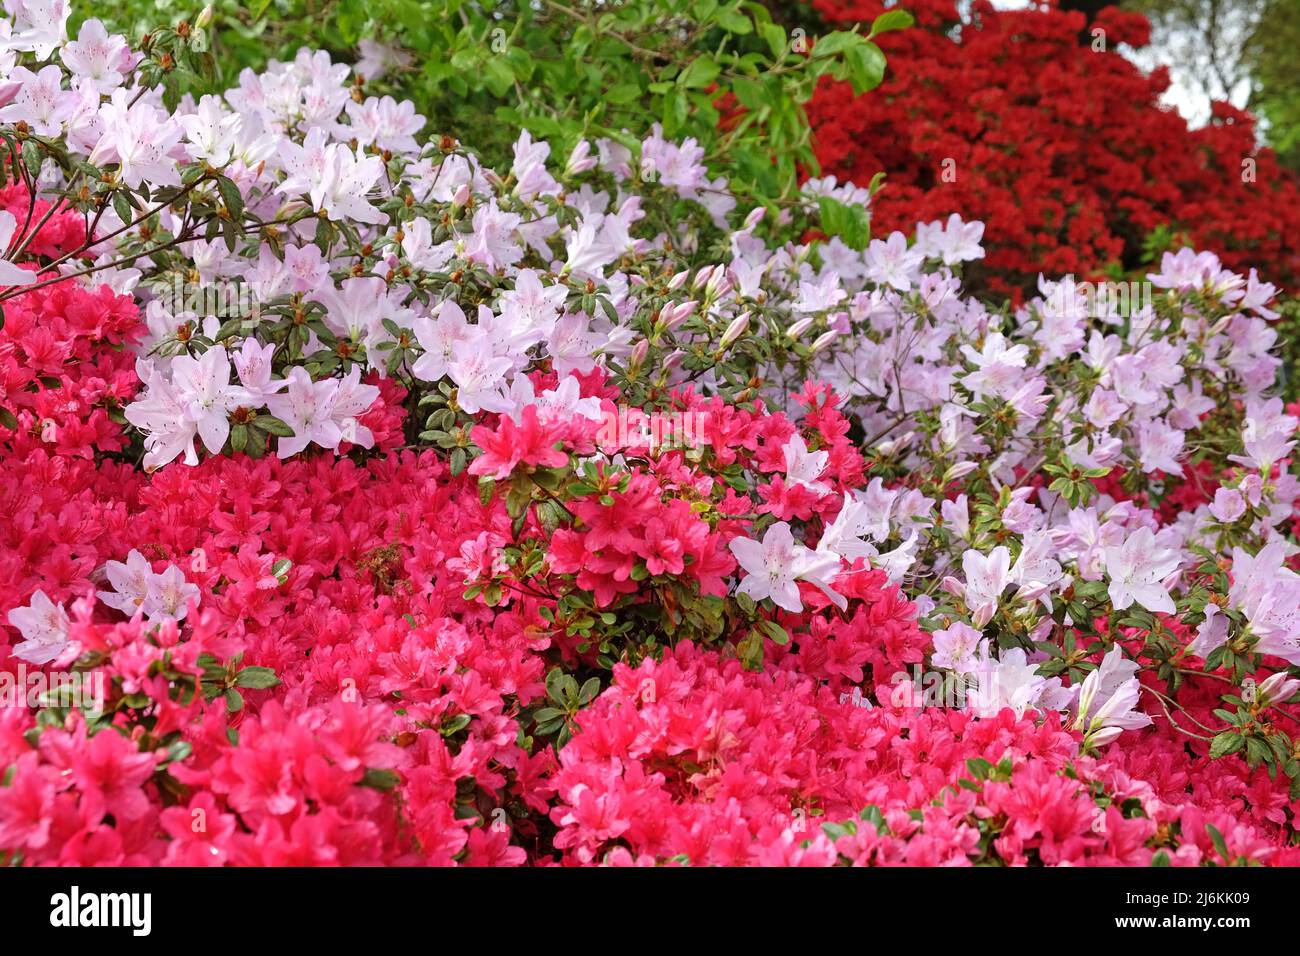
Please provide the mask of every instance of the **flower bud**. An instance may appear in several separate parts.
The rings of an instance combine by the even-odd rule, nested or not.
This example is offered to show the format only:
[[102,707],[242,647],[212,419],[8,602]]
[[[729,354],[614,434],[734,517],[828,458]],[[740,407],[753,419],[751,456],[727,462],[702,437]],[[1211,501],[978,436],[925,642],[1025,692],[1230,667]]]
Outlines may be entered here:
[[789,327],[786,333],[787,338],[791,341],[796,341],[811,327],[815,320],[813,316],[809,316],[799,320]]
[[719,298],[730,292],[733,286],[724,268],[718,267],[713,272],[706,286],[706,297],[711,300]]
[[1268,706],[1273,703],[1284,701],[1293,695],[1300,686],[1300,681],[1290,677],[1287,671],[1281,671],[1274,674],[1259,684],[1256,690],[1256,699],[1261,707]]
[[875,447],[882,455],[892,455],[905,448],[912,443],[915,437],[915,431],[910,431],[899,437],[878,443]]
[[821,335],[815,340],[810,348],[811,353],[815,355],[827,347],[839,337],[840,333],[836,330],[829,330]]
[[750,319],[750,313],[746,311],[732,321],[725,331],[719,344],[719,350],[724,350],[740,338],[748,328]]
[[664,323],[665,329],[669,331],[676,329],[691,315],[697,305],[697,301],[691,300],[676,306],[666,305],[661,313],[661,319]]
[[1095,747],[1101,747],[1113,741],[1119,737],[1122,732],[1123,728],[1115,726],[1102,728],[1087,735],[1087,742]]
[[597,165],[598,158],[591,155],[591,147],[589,142],[583,139],[575,146],[569,157],[565,167],[565,176],[574,176],[590,170]]
[[954,464],[948,468],[944,474],[942,481],[945,484],[955,481],[965,476],[978,469],[979,465],[975,462],[966,460]]

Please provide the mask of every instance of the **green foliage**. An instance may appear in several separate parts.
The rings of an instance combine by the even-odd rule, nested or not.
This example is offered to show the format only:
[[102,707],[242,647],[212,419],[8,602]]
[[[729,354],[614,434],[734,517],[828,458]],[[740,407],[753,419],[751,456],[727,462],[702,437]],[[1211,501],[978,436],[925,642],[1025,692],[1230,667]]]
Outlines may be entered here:
[[1271,0],[1266,5],[1258,27],[1252,35],[1246,49],[1254,84],[1250,107],[1265,119],[1265,136],[1276,151],[1281,162],[1293,169],[1300,170],[1300,71],[1296,65],[1296,49],[1300,41],[1300,0]]
[[[859,92],[874,88],[883,78],[886,58],[868,36],[844,30],[816,35],[774,22],[765,5],[749,0],[645,0],[606,3],[511,0],[217,0],[203,38],[211,55],[199,70],[177,67],[169,81],[170,94],[218,92],[237,84],[240,69],[291,58],[302,45],[326,50],[337,60],[355,63],[362,40],[374,40],[396,49],[403,63],[379,78],[359,77],[361,91],[412,100],[427,119],[426,131],[471,142],[489,166],[507,163],[519,126],[547,139],[560,154],[584,138],[606,136],[633,149],[655,121],[670,140],[697,139],[713,172],[728,177],[734,194],[768,204],[793,201],[800,171],[817,172],[803,107],[822,75],[850,81]],[[168,21],[196,23],[200,12],[174,0],[110,4],[95,0],[78,8],[78,17],[96,16],[134,39]],[[894,9],[873,23],[871,36],[911,25],[910,15]],[[844,233],[859,241],[863,223],[845,220]]]

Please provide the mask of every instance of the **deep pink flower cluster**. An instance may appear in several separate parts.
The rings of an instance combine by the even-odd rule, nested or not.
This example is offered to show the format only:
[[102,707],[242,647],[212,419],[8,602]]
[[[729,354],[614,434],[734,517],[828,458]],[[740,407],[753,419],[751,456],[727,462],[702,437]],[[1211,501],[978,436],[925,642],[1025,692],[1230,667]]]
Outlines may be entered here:
[[563,751],[553,780],[559,799],[550,816],[561,828],[555,842],[570,862],[649,863],[679,856],[696,864],[829,865],[846,860],[857,864],[966,865],[995,858],[1010,863],[1146,865],[1162,851],[1174,865],[1197,865],[1216,853],[1204,824],[1217,825],[1232,855],[1279,862],[1295,853],[1276,846],[1261,799],[1271,790],[1263,770],[1255,779],[1208,769],[1227,765],[1170,760],[1172,741],[1153,738],[1135,748],[1115,749],[1099,760],[1079,756],[1076,736],[1061,729],[1057,720],[1016,719],[1009,711],[985,720],[952,710],[878,707],[870,710],[845,704],[826,685],[804,673],[797,653],[787,656],[779,667],[758,673],[688,645],[658,663],[616,668],[614,684],[584,716],[584,731]]
[[[0,788],[0,844],[32,861],[131,863],[373,863],[415,859],[446,863],[470,846],[472,856],[517,862],[523,855],[489,833],[471,839],[470,820],[455,813],[465,799],[539,801],[535,782],[551,758],[523,753],[507,711],[540,693],[543,662],[527,627],[538,619],[522,609],[491,615],[460,600],[461,581],[449,568],[463,541],[449,527],[469,538],[492,526],[494,516],[430,454],[405,454],[359,467],[346,459],[287,462],[214,459],[195,469],[164,469],[143,480],[112,464],[99,481],[90,464],[33,451],[25,462],[3,461],[4,481],[23,505],[4,514],[5,558],[15,566],[4,600],[21,603],[20,592],[39,586],[55,600],[75,600],[93,591],[93,568],[134,545],[156,558],[155,564],[177,563],[201,589],[200,608],[191,619],[153,629],[87,600],[77,603],[72,635],[84,652],[100,657],[116,711],[87,751],[84,725],[45,729],[31,745],[32,716],[8,707],[0,763],[17,765],[14,789]],[[212,660],[273,668],[283,682],[272,690],[245,690],[238,697],[174,699],[175,674],[202,675],[204,654]],[[117,809],[102,791],[120,787],[134,796]],[[282,582],[271,571],[281,557],[294,563]],[[120,750],[133,759],[115,768]]]
[[95,449],[110,453],[123,449],[121,409],[139,387],[132,353],[125,348],[140,332],[138,308],[129,296],[116,295],[106,286],[90,292],[64,282],[35,289],[4,304],[4,327],[0,329],[0,406],[13,416],[8,432],[0,432],[11,442],[12,454],[21,457],[35,447],[47,447],[61,454],[90,458]]
[[708,524],[692,511],[689,501],[679,497],[663,502],[661,488],[652,475],[638,474],[631,476],[625,489],[612,492],[612,506],[586,499],[574,509],[585,528],[580,532],[558,529],[552,538],[551,567],[561,573],[575,573],[580,587],[594,591],[597,607],[607,606],[616,594],[637,592],[639,584],[630,577],[637,560],[642,558],[650,575],[686,576],[697,583],[702,594],[722,595],[726,593],[724,577],[736,564],[726,550],[720,533],[710,531]]
[[33,255],[57,258],[70,254],[81,248],[85,235],[85,223],[80,215],[66,208],[51,215],[49,200],[33,197],[21,182],[11,182],[6,186],[0,186],[0,209],[14,216],[18,227],[13,242],[30,238],[26,247]]

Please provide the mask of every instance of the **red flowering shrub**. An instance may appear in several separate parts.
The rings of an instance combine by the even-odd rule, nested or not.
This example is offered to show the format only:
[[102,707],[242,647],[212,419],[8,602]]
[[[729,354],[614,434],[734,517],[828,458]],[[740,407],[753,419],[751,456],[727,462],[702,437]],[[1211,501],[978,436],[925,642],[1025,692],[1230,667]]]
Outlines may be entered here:
[[[1078,39],[1085,30],[1084,15],[1041,6],[999,11],[978,0],[960,26],[955,0],[912,0],[901,5],[916,16],[917,26],[877,38],[890,63],[883,86],[859,98],[843,83],[825,80],[808,108],[824,173],[864,183],[883,170],[887,185],[872,201],[874,228],[881,235],[957,213],[986,222],[987,257],[977,266],[988,288],[999,293],[1028,288],[1037,274],[1093,276],[1111,262],[1136,268],[1145,236],[1165,225],[1239,270],[1254,266],[1292,289],[1300,282],[1300,255],[1292,238],[1300,227],[1300,186],[1267,149],[1257,147],[1252,117],[1222,103],[1215,106],[1213,122],[1194,131],[1172,110],[1157,105],[1170,80],[1162,67],[1147,77],[1115,48],[1121,43],[1143,46],[1150,36],[1145,18],[1108,7],[1087,28],[1104,30],[1104,53]],[[870,21],[887,7],[881,0],[812,0],[817,12],[831,25]]]
[[1230,857],[1268,859],[1280,853],[1269,833],[1286,803],[1263,769],[1253,773],[1200,757],[1189,763],[1169,760],[1177,732],[1146,739],[1137,748],[1117,748],[1101,760],[1080,755],[1076,738],[1054,721],[1017,720],[1009,711],[982,721],[956,711],[905,706],[862,709],[808,675],[801,648],[761,674],[685,645],[661,662],[615,668],[614,683],[583,716],[590,727],[561,752],[552,819],[562,827],[554,842],[572,862],[647,863],[677,855],[696,864],[827,865],[837,862],[928,866],[1000,861],[1008,863],[1148,865],[1158,852],[1175,865],[1195,865],[1218,857],[1204,824],[1224,834]]

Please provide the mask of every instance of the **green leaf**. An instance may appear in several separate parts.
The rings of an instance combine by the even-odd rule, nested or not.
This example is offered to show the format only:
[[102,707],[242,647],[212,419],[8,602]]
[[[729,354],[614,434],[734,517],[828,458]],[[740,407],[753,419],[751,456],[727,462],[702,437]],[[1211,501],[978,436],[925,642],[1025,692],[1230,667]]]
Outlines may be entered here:
[[873,825],[876,829],[878,835],[886,835],[889,831],[889,827],[880,808],[873,804],[866,807],[859,815],[860,819]]
[[494,55],[488,57],[481,65],[483,79],[488,89],[495,95],[500,97],[513,87],[516,79],[511,63],[506,56]]
[[758,622],[758,627],[775,643],[782,646],[789,643],[790,637],[786,631],[780,624],[773,620],[766,619]]
[[690,89],[706,87],[716,79],[720,72],[720,66],[709,56],[705,55],[696,58],[680,73],[677,79],[678,85]]
[[189,757],[193,750],[192,746],[188,741],[180,740],[176,740],[165,749],[165,759],[164,763],[170,763],[182,761]]
[[915,23],[914,17],[906,10],[896,7],[881,14],[873,21],[869,37],[873,38],[882,33],[909,28]]
[[846,31],[837,31],[818,38],[812,50],[811,55],[813,59],[821,59],[835,56],[843,53],[852,47],[864,41],[859,34]]
[[886,58],[878,46],[869,42],[864,42],[845,51],[845,59],[849,72],[849,76],[854,92],[859,95],[875,88],[883,81],[886,65]]
[[236,686],[249,689],[267,689],[280,685],[281,681],[272,668],[260,666],[249,666],[239,671],[235,679]]
[[1271,764],[1275,758],[1272,748],[1263,740],[1257,737],[1246,737],[1246,746],[1249,766],[1254,766],[1261,762]]
[[131,206],[124,191],[117,190],[112,194],[112,204],[114,211],[119,219],[125,224],[130,224],[133,220],[133,214]]
[[564,700],[561,688],[561,684],[565,675],[563,671],[558,667],[554,667],[547,675],[545,682],[548,697],[557,703],[563,704]]
[[1206,829],[1216,849],[1226,862],[1231,859],[1225,839],[1219,830],[1211,824],[1206,823]]
[[624,105],[632,103],[638,100],[642,94],[642,89],[637,83],[620,83],[606,91],[605,98],[607,102],[618,105]]
[[726,9],[718,12],[716,19],[718,26],[730,33],[737,35],[747,35],[753,31],[753,26],[749,18],[737,9]]
[[1244,743],[1244,737],[1232,731],[1224,731],[1216,736],[1211,743],[1209,754],[1211,759],[1216,759],[1235,752],[1241,749]]
[[731,82],[731,90],[741,105],[750,110],[760,110],[766,103],[765,95],[762,85],[755,80],[745,77],[737,76]]
[[396,771],[389,769],[383,769],[367,768],[360,782],[362,786],[386,792],[393,790],[399,785],[401,778]]
[[827,822],[822,824],[822,830],[832,842],[836,841],[842,837],[855,835],[857,831],[857,827],[855,822],[850,819],[842,823],[835,823]]
[[761,669],[764,655],[762,637],[759,631],[756,629],[751,632],[736,645],[737,656],[748,670],[757,670]]
[[468,726],[471,721],[471,715],[463,713],[455,716],[443,722],[439,729],[442,736],[449,737]]
[[237,247],[240,235],[240,231],[239,227],[236,223],[235,219],[220,219],[222,235],[228,250],[233,254]]
[[242,219],[244,208],[244,201],[241,193],[233,181],[224,176],[217,176],[217,185],[222,201],[234,219]]
[[254,424],[260,429],[272,435],[280,437],[293,437],[295,433],[288,424],[273,416],[262,414],[255,419]]
[[41,166],[40,148],[34,139],[29,139],[24,142],[21,150],[21,154],[30,175],[35,178],[39,173]]
[[562,694],[564,703],[571,706],[577,702],[579,689],[576,680],[570,675],[564,674],[559,682],[560,690]]
[[236,317],[226,320],[220,327],[214,339],[214,342],[221,342],[235,335],[240,329],[244,321],[242,317]]
[[818,202],[822,230],[830,237],[838,236],[848,247],[858,250],[864,249],[870,237],[870,221],[866,210],[858,205],[849,205],[829,197],[819,197]]
[[788,44],[786,32],[780,25],[768,22],[760,25],[760,31],[774,58],[778,62],[784,58],[788,49]]

